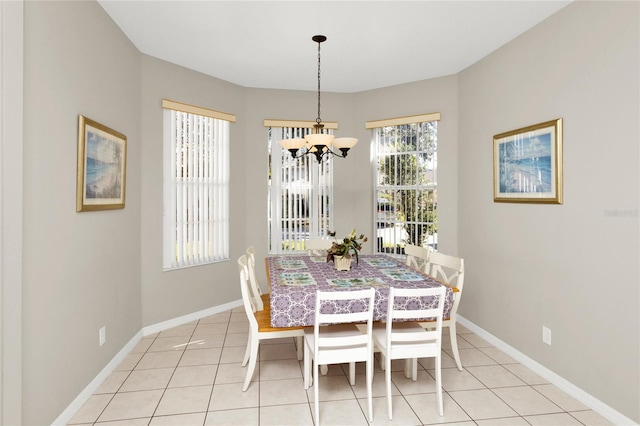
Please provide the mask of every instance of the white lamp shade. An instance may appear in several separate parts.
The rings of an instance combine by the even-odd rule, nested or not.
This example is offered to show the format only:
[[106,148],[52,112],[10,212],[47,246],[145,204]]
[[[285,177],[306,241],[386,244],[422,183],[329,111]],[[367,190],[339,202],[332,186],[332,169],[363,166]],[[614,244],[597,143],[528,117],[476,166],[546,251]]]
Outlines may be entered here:
[[292,139],[288,139],[280,140],[279,145],[280,143],[281,147],[287,150],[291,150],[292,149],[297,150],[304,146],[305,144],[305,140],[303,139],[298,138],[294,138]]
[[338,149],[345,148],[353,148],[359,140],[357,138],[347,137],[343,137],[341,138],[337,138],[333,140],[333,146]]
[[334,135],[328,134],[310,134],[305,136],[306,141],[310,144],[314,146],[321,145],[329,147],[334,139]]

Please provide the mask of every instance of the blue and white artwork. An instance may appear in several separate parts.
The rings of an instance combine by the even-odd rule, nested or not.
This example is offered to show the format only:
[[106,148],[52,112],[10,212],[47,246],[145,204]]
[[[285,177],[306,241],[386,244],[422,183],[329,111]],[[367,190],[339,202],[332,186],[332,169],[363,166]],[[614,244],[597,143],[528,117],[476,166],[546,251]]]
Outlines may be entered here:
[[553,191],[552,150],[551,133],[546,133],[538,135],[523,137],[508,142],[500,143],[498,155],[499,165],[499,192],[508,194],[527,193],[549,193]]
[[87,127],[86,140],[85,187],[85,199],[120,199],[122,196],[122,174],[124,157],[123,146],[119,142],[109,138],[102,132]]

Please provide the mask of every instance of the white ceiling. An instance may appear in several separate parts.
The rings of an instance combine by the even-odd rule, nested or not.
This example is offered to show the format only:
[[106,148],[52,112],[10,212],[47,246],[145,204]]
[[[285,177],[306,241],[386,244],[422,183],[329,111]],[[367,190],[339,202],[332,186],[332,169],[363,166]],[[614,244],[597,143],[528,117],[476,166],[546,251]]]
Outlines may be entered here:
[[566,1],[398,1],[222,1],[98,0],[104,9],[141,52],[245,87],[305,90],[317,90],[317,44],[310,39],[315,34],[327,35],[327,41],[321,44],[321,91],[350,93],[454,74],[471,65],[570,3]]

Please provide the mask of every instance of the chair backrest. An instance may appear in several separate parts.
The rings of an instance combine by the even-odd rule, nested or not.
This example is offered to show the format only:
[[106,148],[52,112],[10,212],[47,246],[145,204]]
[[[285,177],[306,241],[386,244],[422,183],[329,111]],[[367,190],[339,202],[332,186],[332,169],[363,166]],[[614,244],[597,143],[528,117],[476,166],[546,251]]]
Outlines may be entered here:
[[423,247],[411,244],[406,244],[404,249],[406,257],[406,265],[414,269],[424,272],[428,272],[425,268],[428,262],[431,250],[427,249]]
[[317,238],[313,238],[311,239],[305,240],[305,249],[307,250],[309,255],[327,255],[326,251],[332,246],[332,240]]
[[464,284],[464,259],[434,251],[430,254],[426,269],[427,273],[432,276],[443,281],[456,288],[461,292]]
[[254,314],[256,311],[255,299],[251,293],[247,259],[246,255],[241,255],[238,260],[240,284],[244,308],[250,323],[250,328],[257,330],[257,321]]
[[[410,351],[415,350],[408,347],[410,344],[418,344],[422,345],[435,343],[429,352],[434,354],[439,353],[441,346],[441,338],[444,304],[447,289],[441,285],[433,288],[398,288],[390,287],[386,323],[386,347],[394,351],[393,344],[408,346],[400,349]],[[394,321],[416,321],[422,319],[430,319],[435,320],[435,330],[426,330],[421,327],[410,328],[402,327],[402,322],[396,322],[394,328]],[[408,309],[414,306],[425,306],[417,309]]]
[[[371,340],[375,292],[373,288],[350,291],[316,291],[316,298],[314,329],[314,334],[316,353],[323,348],[333,348],[342,346],[349,347],[361,346],[371,350],[373,345]],[[325,325],[348,323],[366,323],[366,332],[355,336],[349,333],[346,337],[336,333],[327,333],[323,335],[320,328]],[[352,308],[355,308],[353,312],[348,311]],[[329,306],[335,302],[335,306]]]
[[246,251],[247,262],[248,270],[248,276],[250,283],[250,288],[252,296],[255,300],[254,303],[258,311],[264,310],[264,305],[261,297],[262,291],[257,275],[255,267],[255,250],[253,246],[250,246]]

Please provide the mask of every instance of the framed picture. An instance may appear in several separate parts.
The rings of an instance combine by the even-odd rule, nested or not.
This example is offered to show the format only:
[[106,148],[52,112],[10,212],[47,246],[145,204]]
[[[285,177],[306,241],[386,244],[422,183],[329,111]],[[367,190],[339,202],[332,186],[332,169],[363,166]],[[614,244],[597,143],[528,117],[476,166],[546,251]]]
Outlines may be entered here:
[[126,150],[127,140],[126,136],[97,122],[79,115],[78,142],[77,175],[77,199],[76,212],[116,209],[123,209],[125,205],[126,161]]
[[562,204],[562,118],[495,135],[493,139],[494,148],[494,202],[542,203],[557,204]]

